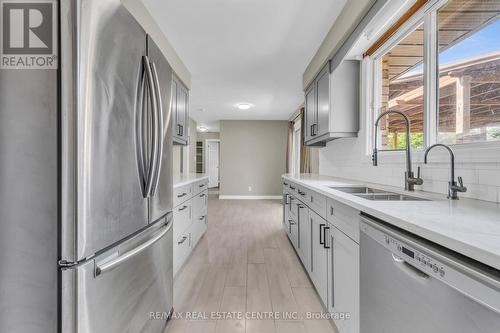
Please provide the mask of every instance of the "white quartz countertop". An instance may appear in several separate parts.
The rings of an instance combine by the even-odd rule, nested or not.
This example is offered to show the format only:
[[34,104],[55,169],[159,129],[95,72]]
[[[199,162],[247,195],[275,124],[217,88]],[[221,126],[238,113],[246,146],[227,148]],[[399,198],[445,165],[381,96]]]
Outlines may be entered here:
[[195,182],[204,179],[208,179],[208,175],[204,174],[196,173],[192,173],[182,174],[178,173],[173,175],[173,187],[175,188]]
[[[496,203],[462,198],[458,200],[448,200],[445,195],[419,191],[411,192],[406,192],[400,188],[325,176],[309,174],[296,175],[286,174],[284,178],[373,216],[393,225],[495,268],[500,270],[500,205]],[[373,201],[357,197],[351,194],[328,188],[328,186],[347,186],[350,185],[364,185],[375,188],[430,199],[432,201]]]

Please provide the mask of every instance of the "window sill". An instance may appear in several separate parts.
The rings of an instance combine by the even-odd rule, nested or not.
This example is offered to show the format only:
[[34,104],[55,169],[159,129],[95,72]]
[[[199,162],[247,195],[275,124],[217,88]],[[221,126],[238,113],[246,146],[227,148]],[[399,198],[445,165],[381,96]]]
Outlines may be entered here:
[[[483,143],[477,143],[454,145],[449,145],[455,154],[455,163],[471,163],[475,164],[488,163],[500,163],[500,142],[485,142]],[[399,151],[379,151],[378,160],[380,164],[405,164],[405,151],[397,150]],[[436,147],[428,154],[428,161],[431,163],[449,163],[450,158],[448,153],[444,148]],[[412,162],[417,163],[423,163],[424,157],[425,149],[412,150]],[[371,161],[371,155],[366,155],[367,161]]]

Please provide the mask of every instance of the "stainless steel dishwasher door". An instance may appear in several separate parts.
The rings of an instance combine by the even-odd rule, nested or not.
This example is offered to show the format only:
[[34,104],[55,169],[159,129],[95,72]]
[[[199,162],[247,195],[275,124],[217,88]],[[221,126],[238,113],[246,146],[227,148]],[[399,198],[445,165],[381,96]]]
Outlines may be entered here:
[[[411,259],[405,260],[405,240],[399,240],[385,234],[381,237],[374,237],[367,228],[367,224],[362,223],[360,241],[360,311],[361,315],[360,324],[360,333],[435,333],[500,333],[500,314],[473,299],[456,289],[460,286],[460,280],[470,285],[466,276],[457,275],[457,271],[447,270],[443,276],[457,281],[457,285],[449,285],[436,276],[426,270],[416,269],[414,265],[410,265]],[[414,258],[422,260],[425,248],[413,254]],[[499,290],[488,287],[494,297],[498,297]],[[486,295],[488,290],[481,289],[477,294]],[[412,254],[415,248],[414,245],[408,253]],[[427,256],[426,261],[422,266],[427,268]],[[397,251],[390,251],[392,245]]]

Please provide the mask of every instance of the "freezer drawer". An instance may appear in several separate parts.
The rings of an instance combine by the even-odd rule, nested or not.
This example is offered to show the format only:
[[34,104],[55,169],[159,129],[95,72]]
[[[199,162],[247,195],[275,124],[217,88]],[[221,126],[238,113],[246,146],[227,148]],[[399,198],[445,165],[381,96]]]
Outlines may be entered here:
[[159,333],[164,329],[168,315],[173,305],[172,236],[171,221],[171,213],[167,224],[164,219],[154,224],[145,231],[120,245],[110,249],[99,255],[94,259],[76,268],[62,271],[63,288],[62,293],[62,332],[94,333],[99,332],[113,333],[132,332],[144,332]]

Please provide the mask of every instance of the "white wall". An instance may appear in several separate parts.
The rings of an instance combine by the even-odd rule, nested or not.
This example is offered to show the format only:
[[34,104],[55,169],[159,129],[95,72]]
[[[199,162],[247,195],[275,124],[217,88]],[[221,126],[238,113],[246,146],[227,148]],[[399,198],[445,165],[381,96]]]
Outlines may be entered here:
[[[400,187],[404,187],[405,157],[404,152],[379,152],[379,162],[377,167],[372,166],[371,157],[367,151],[367,147],[371,130],[367,121],[366,107],[361,103],[362,107],[360,117],[360,131],[357,138],[348,138],[335,140],[328,143],[326,147],[319,149],[319,173],[326,175]],[[455,150],[456,164],[455,176],[463,176],[464,185],[469,189],[466,193],[459,193],[460,196],[496,202],[500,202],[500,148],[491,148],[491,144],[471,149],[464,146],[451,147]],[[450,175],[449,156],[445,149],[437,147],[429,153],[428,164],[423,164],[423,151],[414,151],[412,155],[413,161],[413,172],[417,172],[417,166],[421,166],[422,177],[424,181],[423,186],[416,186],[417,189],[437,193],[446,194]]]

